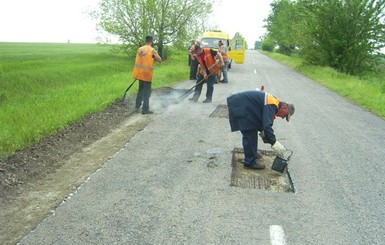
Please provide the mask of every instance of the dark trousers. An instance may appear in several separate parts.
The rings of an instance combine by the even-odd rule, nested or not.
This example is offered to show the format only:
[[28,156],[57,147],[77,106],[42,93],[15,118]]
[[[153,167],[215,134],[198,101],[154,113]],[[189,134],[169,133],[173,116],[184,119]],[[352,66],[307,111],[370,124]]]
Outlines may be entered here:
[[258,144],[257,139],[258,141],[257,134],[257,130],[243,130],[241,131],[242,135],[242,141],[244,152],[244,157],[245,157],[244,161],[244,165],[248,166],[252,165],[256,162],[257,154],[257,150]]
[[[214,89],[215,75],[210,75],[205,81],[207,85],[206,99],[211,100],[212,100],[212,97]],[[200,82],[205,78],[200,74],[199,73],[197,80],[197,84],[199,84],[195,87],[195,91],[193,97],[194,100],[198,100],[199,97],[201,93],[204,82]]]
[[142,111],[148,111],[149,109],[149,99],[151,95],[151,82],[148,82],[139,80],[139,89],[137,94],[135,107],[138,109],[141,107],[142,103],[143,103]]
[[197,75],[196,76],[197,72],[199,63],[196,59],[192,60],[191,59],[190,70],[190,79],[196,79]]

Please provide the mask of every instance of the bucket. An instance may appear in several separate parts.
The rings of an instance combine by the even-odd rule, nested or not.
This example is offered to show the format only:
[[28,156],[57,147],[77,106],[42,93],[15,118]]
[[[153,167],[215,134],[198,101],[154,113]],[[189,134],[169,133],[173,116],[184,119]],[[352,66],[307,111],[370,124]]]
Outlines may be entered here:
[[284,159],[278,156],[277,155],[272,165],[272,169],[281,173],[283,173],[288,164],[287,165],[287,160]]
[[287,152],[291,152],[290,155],[289,155],[286,160],[283,156],[276,156],[276,157],[273,162],[272,166],[272,170],[274,170],[278,172],[283,173],[288,164],[288,162],[290,158],[293,153],[293,151],[289,150],[287,150]]

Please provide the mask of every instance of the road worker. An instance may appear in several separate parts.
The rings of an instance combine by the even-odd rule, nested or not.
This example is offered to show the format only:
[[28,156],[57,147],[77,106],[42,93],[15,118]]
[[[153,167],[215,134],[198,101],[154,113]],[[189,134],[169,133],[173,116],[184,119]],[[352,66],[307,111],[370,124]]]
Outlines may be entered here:
[[[198,45],[194,45],[194,52],[199,63],[200,68],[197,80],[197,85],[196,85],[193,97],[189,99],[195,102],[198,100],[202,90],[203,82],[207,82],[207,87],[206,98],[202,103],[212,103],[212,97],[214,89],[214,84],[218,70],[224,65],[224,62],[222,56],[219,52],[214,50],[210,48],[202,48]],[[220,61],[216,62],[216,57]]]
[[272,95],[262,91],[246,91],[235,94],[227,98],[227,102],[229,115],[229,121],[232,132],[240,130],[242,134],[242,141],[244,152],[244,167],[254,169],[264,169],[265,165],[258,161],[261,156],[257,157],[258,135],[257,137],[258,130],[264,143],[268,143],[271,144],[273,150],[279,155],[283,155],[286,151],[285,147],[277,141],[274,132],[272,128],[274,120],[278,117],[285,118],[288,122],[295,111],[294,105],[289,103],[283,102]]
[[159,63],[163,61],[155,49],[152,47],[153,41],[153,37],[150,35],[146,35],[146,44],[138,49],[136,57],[134,69],[133,74],[133,78],[139,80],[139,89],[137,94],[135,106],[138,111],[143,103],[142,114],[152,114],[153,112],[149,110],[149,99],[151,95],[151,88],[153,73],[154,64],[154,60],[158,61]]
[[[218,42],[219,50],[218,50],[221,54],[223,58],[224,64],[221,69],[223,75],[223,79],[219,81],[222,83],[228,83],[228,78],[227,74],[229,63],[228,49],[226,45],[225,46],[223,40],[219,40]],[[219,78],[220,80],[220,77]]]
[[[191,64],[192,58],[190,51],[192,46],[195,45],[195,40],[192,40],[190,45],[189,46],[187,50],[188,52],[188,65],[190,68]],[[190,80],[191,78],[191,73],[190,75]]]
[[199,63],[197,59],[196,60],[195,48],[195,44],[199,45],[199,46],[201,45],[201,41],[200,40],[196,40],[194,44],[189,49],[189,55],[191,59],[190,68],[190,80],[195,80],[197,79],[198,67]]

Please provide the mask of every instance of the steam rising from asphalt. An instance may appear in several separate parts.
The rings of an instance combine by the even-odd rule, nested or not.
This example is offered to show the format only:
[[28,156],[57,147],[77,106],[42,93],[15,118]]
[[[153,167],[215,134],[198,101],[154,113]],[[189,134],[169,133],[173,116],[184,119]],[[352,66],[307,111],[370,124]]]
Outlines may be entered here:
[[150,98],[150,110],[151,110],[155,112],[164,112],[170,105],[177,104],[183,100],[189,95],[185,93],[188,91],[185,89],[170,89],[170,92],[161,94],[153,92]]

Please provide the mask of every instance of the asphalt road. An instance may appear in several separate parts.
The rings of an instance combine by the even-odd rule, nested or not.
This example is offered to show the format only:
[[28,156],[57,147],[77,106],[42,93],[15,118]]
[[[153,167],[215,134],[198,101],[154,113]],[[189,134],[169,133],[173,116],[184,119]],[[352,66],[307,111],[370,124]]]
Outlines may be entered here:
[[[21,240],[21,244],[275,244],[384,244],[385,234],[385,164],[385,121],[353,104],[335,93],[319,85],[295,71],[255,51],[247,51],[245,65],[234,64],[229,73],[229,84],[215,84],[213,103],[203,104],[205,89],[197,104],[186,99],[153,116],[153,121],[133,138],[98,171],[91,175],[89,179],[32,232]],[[253,90],[263,84],[268,92],[296,105],[296,112],[289,123],[279,118],[274,125],[277,137],[284,139],[280,142],[294,152],[289,164],[289,170],[295,189],[295,193],[280,193],[257,189],[230,186],[232,150],[241,146],[241,135],[238,131],[231,134],[227,119],[209,117],[218,105],[225,105],[227,96],[240,91]],[[174,88],[189,88],[193,85],[192,81],[184,81]],[[265,149],[269,149],[268,145],[260,144]],[[156,112],[157,104],[151,104]]]

